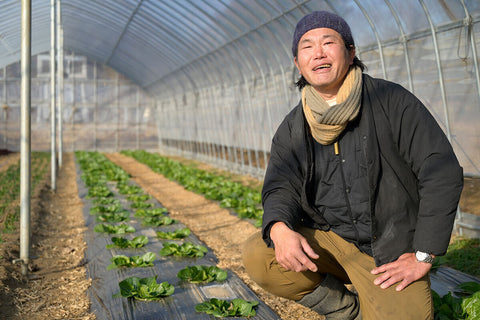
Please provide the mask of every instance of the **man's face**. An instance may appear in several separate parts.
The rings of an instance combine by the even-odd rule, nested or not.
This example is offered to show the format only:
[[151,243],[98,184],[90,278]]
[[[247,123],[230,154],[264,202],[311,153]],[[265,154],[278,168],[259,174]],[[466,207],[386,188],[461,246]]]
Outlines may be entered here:
[[294,60],[299,71],[307,81],[311,85],[326,99],[331,99],[335,98],[338,91],[355,56],[355,49],[347,50],[340,34],[334,30],[327,28],[317,28],[309,31],[304,34],[299,41],[297,55]]

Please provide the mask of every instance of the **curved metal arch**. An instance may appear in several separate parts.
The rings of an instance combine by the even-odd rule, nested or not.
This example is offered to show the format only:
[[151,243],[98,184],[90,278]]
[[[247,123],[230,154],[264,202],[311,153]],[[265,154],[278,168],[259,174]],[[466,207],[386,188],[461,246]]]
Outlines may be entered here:
[[[183,68],[189,64],[191,64],[197,62],[210,54],[212,54],[212,52],[208,52],[188,62],[188,64],[186,63],[173,70],[169,73],[164,75],[160,78],[144,85],[147,88],[151,87],[156,84],[161,82],[162,78],[165,78],[172,74],[177,70],[181,68]],[[228,29],[224,26],[217,20],[214,19],[209,13],[202,9],[197,7],[198,10],[200,11],[209,18],[212,23],[227,34],[229,34],[232,38],[233,36]],[[222,46],[218,48],[216,48],[216,50],[220,50],[222,48],[228,45],[228,43],[227,43]],[[216,11],[218,9],[216,9],[212,7],[211,8]]]
[[[477,86],[477,90],[480,100],[480,76],[478,60],[478,56],[476,47],[475,34],[474,32],[470,32],[470,37],[471,45],[472,49],[473,59],[475,70],[476,82]],[[467,7],[464,0],[460,0],[463,7],[465,13],[465,17],[464,22],[468,28],[473,28],[473,24],[471,16]]]
[[384,79],[387,79],[387,75],[385,63],[384,59],[384,55],[381,41],[375,25],[370,17],[367,12],[359,2],[359,0],[354,0],[356,4],[363,14],[369,23],[376,38],[378,48],[380,57],[382,70]]
[[107,58],[105,63],[108,65],[111,59],[118,47],[120,43],[131,23],[133,19],[136,15],[140,7],[143,3],[144,0],[140,0],[137,5],[135,9],[131,14],[116,42],[112,50],[111,51],[110,56]]
[[[201,35],[197,31],[203,30],[200,25],[196,23],[187,16],[182,13],[177,14],[184,16],[185,19],[189,19],[189,22],[197,27],[193,29],[191,28],[186,28],[183,24],[176,21],[169,15],[167,11],[162,9],[162,6],[169,8],[170,11],[175,11],[175,9],[170,3],[166,2],[156,3],[157,2],[152,2],[147,5],[157,8],[159,10],[155,10],[156,15],[161,18],[162,23],[168,23],[176,26],[174,27],[180,31],[177,33],[181,33],[183,38],[179,38],[175,32],[174,39],[185,45],[190,50],[194,50],[191,52],[197,52],[198,48],[202,48],[203,51],[207,51],[214,44],[206,37],[200,37]],[[193,11],[189,11],[189,15],[193,16],[201,20],[201,17],[197,14],[195,10],[191,10]],[[170,36],[172,33],[169,29],[165,28],[161,28],[167,31]],[[177,5],[181,6],[179,1]],[[197,34],[199,36],[194,36]]]
[[399,18],[397,13],[393,7],[390,2],[390,0],[384,0],[386,4],[390,10],[393,16],[400,31],[400,40],[403,46],[404,50],[405,62],[407,70],[407,74],[409,86],[409,90],[414,93],[413,80],[411,70],[410,60],[408,48],[408,41],[407,36],[402,26]]
[[445,123],[447,134],[448,140],[451,141],[451,134],[449,121],[448,108],[447,104],[445,88],[442,69],[441,65],[441,61],[435,28],[428,9],[423,0],[418,0],[420,3],[423,9],[430,26],[433,41],[436,60],[438,76],[439,76],[439,80],[441,92],[442,102],[444,111]]

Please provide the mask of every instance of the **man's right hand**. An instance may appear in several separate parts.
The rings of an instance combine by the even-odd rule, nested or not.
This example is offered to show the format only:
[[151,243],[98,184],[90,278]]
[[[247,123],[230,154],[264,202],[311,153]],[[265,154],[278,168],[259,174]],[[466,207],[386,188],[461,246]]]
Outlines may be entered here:
[[283,268],[297,272],[309,270],[313,272],[317,272],[317,266],[309,259],[318,259],[319,257],[310,246],[305,238],[300,234],[292,230],[283,222],[277,222],[270,228],[270,236],[275,246],[275,253],[277,261]]

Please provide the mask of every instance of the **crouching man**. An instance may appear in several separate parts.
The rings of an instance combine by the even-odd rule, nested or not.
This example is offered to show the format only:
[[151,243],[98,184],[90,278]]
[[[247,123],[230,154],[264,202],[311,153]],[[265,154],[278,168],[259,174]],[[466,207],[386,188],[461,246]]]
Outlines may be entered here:
[[[433,319],[433,307],[428,274],[435,256],[444,254],[447,249],[463,184],[463,172],[446,136],[423,104],[411,93],[399,85],[363,74],[365,66],[355,55],[355,45],[349,25],[340,16],[324,11],[307,14],[298,23],[293,36],[292,54],[300,75],[297,85],[301,91],[301,101],[284,119],[273,138],[270,158],[265,176],[262,197],[264,212],[262,231],[249,238],[243,248],[243,261],[250,277],[269,292],[293,300],[331,319]],[[355,294],[344,285],[351,283],[355,287]]]

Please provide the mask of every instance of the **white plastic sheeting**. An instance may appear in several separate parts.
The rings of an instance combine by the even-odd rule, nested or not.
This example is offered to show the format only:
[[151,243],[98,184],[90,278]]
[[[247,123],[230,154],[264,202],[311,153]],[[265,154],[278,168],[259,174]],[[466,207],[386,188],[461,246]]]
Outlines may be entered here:
[[[428,107],[449,136],[466,173],[480,174],[480,130],[476,123],[480,117],[480,83],[478,65],[480,2],[476,0],[296,0],[184,0],[174,1],[152,0],[61,0],[62,22],[65,49],[76,54],[65,54],[65,70],[71,67],[75,76],[65,79],[65,150],[85,149],[116,150],[128,148],[157,148],[162,152],[198,158],[244,172],[261,175],[268,156],[271,137],[282,118],[298,101],[299,95],[293,84],[297,76],[292,60],[291,39],[295,24],[303,15],[314,10],[329,10],[343,16],[351,26],[359,57],[366,63],[369,74],[398,82],[415,93]],[[19,127],[17,107],[18,75],[14,72],[20,58],[20,2],[15,0],[1,0],[0,5],[0,69],[0,104],[5,105],[0,120],[0,143],[9,137],[8,148],[16,151],[17,141],[14,137]],[[48,122],[49,84],[42,70],[48,70],[48,61],[41,60],[50,48],[49,1],[32,0],[32,53],[37,56],[36,74],[32,82],[33,97],[32,114],[33,136],[48,143]],[[41,143],[32,143],[33,148],[44,148]]]

